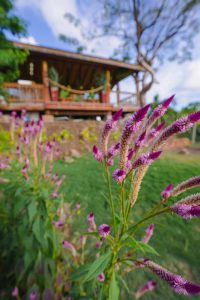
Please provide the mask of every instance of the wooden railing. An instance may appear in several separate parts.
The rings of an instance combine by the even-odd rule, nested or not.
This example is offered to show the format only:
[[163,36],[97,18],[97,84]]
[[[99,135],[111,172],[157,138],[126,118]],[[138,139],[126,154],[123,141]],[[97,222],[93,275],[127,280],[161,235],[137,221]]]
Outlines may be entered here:
[[9,101],[14,102],[44,102],[43,95],[43,91],[44,87],[43,84],[39,84],[33,83],[29,85],[30,84],[20,84],[15,82],[13,83],[4,83],[4,86],[6,90],[9,95],[8,97]]
[[116,103],[117,105],[122,106],[137,106],[137,101],[136,94],[134,93],[123,91],[119,91],[113,90],[111,93],[111,97],[112,101]]

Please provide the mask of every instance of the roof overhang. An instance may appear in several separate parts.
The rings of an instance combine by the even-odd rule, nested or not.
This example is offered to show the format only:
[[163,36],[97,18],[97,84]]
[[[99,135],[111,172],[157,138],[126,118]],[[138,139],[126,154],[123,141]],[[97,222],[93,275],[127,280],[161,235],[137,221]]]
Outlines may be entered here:
[[[60,76],[61,83],[65,85],[69,85],[73,88],[79,88],[82,86],[83,89],[89,89],[92,87],[96,87],[99,85],[98,78],[104,74],[109,70],[111,75],[111,86],[113,87],[116,83],[132,74],[140,71],[144,71],[143,67],[139,65],[135,64],[131,64],[117,60],[101,58],[88,55],[60,50],[52,48],[44,47],[36,45],[25,44],[20,42],[13,42],[16,47],[20,49],[25,49],[29,50],[29,55],[27,60],[21,68],[21,78],[26,79],[32,80],[36,82],[41,82],[42,79],[41,70],[42,61],[47,61],[49,67],[52,66],[57,70]],[[34,63],[35,73],[34,78],[30,78],[29,69],[29,64],[30,62]]]

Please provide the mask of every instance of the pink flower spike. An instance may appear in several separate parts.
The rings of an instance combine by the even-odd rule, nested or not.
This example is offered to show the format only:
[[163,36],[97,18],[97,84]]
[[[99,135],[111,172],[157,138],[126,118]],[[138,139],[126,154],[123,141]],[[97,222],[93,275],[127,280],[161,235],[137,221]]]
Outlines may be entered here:
[[100,162],[103,160],[103,155],[101,151],[100,151],[96,145],[94,145],[93,148],[93,155],[96,160]]
[[76,256],[77,253],[75,247],[69,242],[65,240],[63,240],[62,244],[64,248],[69,250],[73,256]]
[[132,165],[132,169],[135,169],[143,165],[149,165],[161,155],[162,151],[156,151],[158,152],[153,152],[145,154],[143,154],[136,160],[135,161]]
[[136,299],[138,299],[142,297],[146,292],[150,292],[150,291],[154,290],[157,284],[155,281],[148,281],[144,286],[139,289],[138,290],[135,295]]
[[133,155],[135,152],[135,150],[133,149],[129,149],[127,159],[128,157],[128,161],[130,161],[132,159]]
[[145,117],[151,105],[149,104],[148,104],[142,108],[135,113],[135,121],[137,122],[141,122]]
[[104,282],[105,280],[105,274],[103,272],[98,275],[98,279],[100,282]]
[[113,173],[113,178],[116,182],[117,180],[117,183],[121,184],[124,180],[126,176],[126,172],[124,170],[120,169],[116,169]]
[[18,145],[16,148],[16,155],[20,156],[21,152],[20,147]]
[[182,203],[178,203],[170,207],[171,210],[180,216],[184,219],[189,219],[193,218],[200,217],[200,205],[191,204],[193,205],[191,205]]
[[103,155],[106,156],[107,154],[108,141],[112,130],[116,127],[118,121],[122,113],[122,108],[121,110],[117,112],[113,115],[111,119],[107,120],[104,126],[101,139],[102,149]]
[[154,110],[152,114],[152,119],[155,121],[159,118],[164,115],[168,107],[172,101],[175,95],[172,96],[166,100],[161,104],[157,106]]
[[136,141],[135,144],[135,149],[137,149],[138,151],[139,148],[144,146],[144,144],[146,136],[146,131],[144,131],[139,137]]
[[108,156],[107,154],[108,158],[115,156],[119,151],[120,147],[120,143],[118,143],[116,144],[109,149],[108,152]]
[[168,199],[171,195],[173,188],[173,184],[171,183],[161,192],[161,196],[165,199]]
[[62,228],[64,224],[62,223],[64,222],[58,221],[52,221],[52,224],[58,229]]
[[37,295],[36,291],[32,291],[29,296],[29,300],[36,300],[37,299]]
[[150,224],[146,230],[146,233],[142,240],[143,243],[147,244],[150,240],[154,232],[155,225],[154,224]]
[[19,291],[18,287],[15,287],[12,291],[12,296],[15,297],[19,297]]
[[160,131],[164,126],[166,122],[164,120],[163,122],[156,126],[155,128],[156,132],[160,132]]
[[107,166],[109,167],[113,165],[114,163],[114,157],[110,157],[107,161]]
[[200,119],[200,111],[198,111],[194,113],[189,115],[188,118],[190,121],[190,122],[195,123],[199,121]]
[[89,222],[93,222],[94,220],[94,216],[93,212],[90,212],[87,216],[88,223]]
[[81,204],[79,203],[76,204],[76,208],[78,211],[81,207]]
[[155,152],[151,152],[149,155],[149,159],[151,160],[155,160],[161,155],[162,151],[159,151]]
[[94,215],[93,212],[89,213],[87,216],[87,220],[89,224],[88,231],[89,232],[94,232],[96,229],[96,224],[94,219]]
[[53,193],[52,191],[51,197],[54,199],[58,198],[58,193],[54,191]]
[[144,259],[142,264],[148,268],[154,273],[169,284],[174,290],[176,293],[186,295],[192,295],[199,294],[200,292],[200,285],[195,284],[186,280],[179,275],[177,275],[171,272],[150,260],[148,259]]
[[175,96],[175,94],[173,95],[163,102],[162,105],[164,108],[168,108],[171,103],[173,100]]
[[123,109],[121,109],[115,113],[112,117],[112,120],[115,122],[119,120],[122,115],[123,111]]
[[104,238],[108,236],[109,234],[110,236],[110,226],[106,224],[101,224],[103,225],[100,225],[98,229],[100,237]]
[[95,245],[95,246],[97,249],[101,248],[102,242],[103,241],[97,241]]
[[80,239],[81,247],[84,247],[86,243],[87,239],[87,237],[85,236],[80,236]]

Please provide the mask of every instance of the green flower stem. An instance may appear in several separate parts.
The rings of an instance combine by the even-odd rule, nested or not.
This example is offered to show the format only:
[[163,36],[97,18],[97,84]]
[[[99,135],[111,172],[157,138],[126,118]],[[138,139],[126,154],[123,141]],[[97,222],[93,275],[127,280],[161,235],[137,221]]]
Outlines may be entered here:
[[108,167],[105,162],[105,170],[107,181],[109,200],[110,207],[112,212],[112,217],[114,229],[114,232],[116,232],[116,224],[115,213],[114,204],[112,196],[111,186],[110,175],[108,168]]
[[170,210],[170,208],[168,207],[165,208],[155,212],[150,215],[145,217],[137,223],[129,228],[127,231],[128,232],[132,231],[135,227],[136,228],[143,223],[148,220],[154,217],[163,213],[171,211]]

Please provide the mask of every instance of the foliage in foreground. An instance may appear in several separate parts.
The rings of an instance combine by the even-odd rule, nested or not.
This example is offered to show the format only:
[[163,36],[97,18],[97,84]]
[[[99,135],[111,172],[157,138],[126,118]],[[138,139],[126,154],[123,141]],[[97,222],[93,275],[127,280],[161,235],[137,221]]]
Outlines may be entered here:
[[[169,283],[176,292],[189,295],[199,293],[200,287],[158,265],[155,261],[158,252],[148,244],[154,231],[154,223],[148,225],[145,236],[140,235],[140,227],[155,216],[173,212],[186,219],[199,216],[199,194],[192,195],[172,204],[167,204],[170,197],[174,197],[189,189],[200,185],[200,177],[195,177],[188,180],[174,188],[170,183],[163,192],[161,201],[144,216],[141,220],[133,221],[135,204],[137,199],[141,182],[150,164],[160,156],[163,145],[167,138],[174,134],[188,130],[194,123],[200,119],[200,112],[195,113],[176,121],[164,129],[164,122],[151,129],[154,124],[165,112],[172,99],[170,98],[153,110],[152,114],[147,118],[149,106],[144,107],[128,119],[125,125],[120,142],[108,149],[108,139],[112,130],[116,126],[122,112],[120,111],[107,121],[103,131],[100,150],[94,145],[94,157],[102,163],[108,183],[108,201],[110,205],[112,221],[109,225],[104,223],[97,227],[93,212],[87,215],[88,228],[87,232],[75,232],[74,223],[80,213],[79,203],[73,208],[64,203],[66,195],[61,194],[59,188],[62,182],[62,178],[52,172],[53,160],[58,152],[58,144],[53,140],[41,142],[42,119],[37,122],[24,122],[24,116],[18,118],[14,112],[11,118],[11,135],[16,147],[16,152],[9,161],[6,159],[1,163],[3,188],[4,194],[1,203],[2,218],[1,231],[3,249],[1,259],[6,276],[1,288],[5,291],[1,296],[9,298],[9,288],[13,287],[12,296],[22,300],[26,296],[30,299],[61,299],[66,296],[70,299],[122,299],[120,293],[124,288],[134,299],[139,299],[148,291],[153,290],[156,286],[156,281],[150,280],[136,291],[132,291],[124,279],[130,272],[136,275],[139,269],[150,270]],[[112,196],[110,168],[114,161],[114,156],[119,152],[120,167],[113,174],[113,178],[118,182],[119,194]]]

